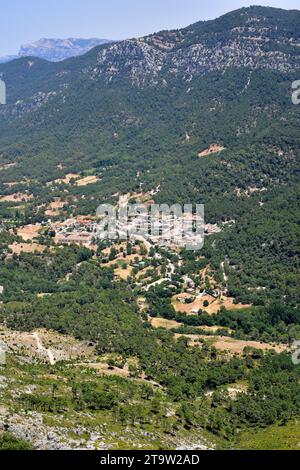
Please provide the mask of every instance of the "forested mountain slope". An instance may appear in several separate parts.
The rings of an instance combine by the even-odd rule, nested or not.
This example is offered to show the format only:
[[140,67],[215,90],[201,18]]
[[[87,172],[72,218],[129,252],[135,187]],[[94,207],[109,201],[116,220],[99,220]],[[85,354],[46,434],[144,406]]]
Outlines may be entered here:
[[[285,270],[291,274],[292,294],[296,280],[294,272],[298,262],[297,243],[292,242],[299,233],[298,193],[299,171],[299,123],[300,107],[291,103],[291,83],[299,77],[300,12],[258,7],[251,7],[233,12],[213,21],[197,23],[181,30],[161,32],[150,36],[97,47],[84,56],[53,64],[36,58],[23,58],[0,66],[0,70],[7,85],[8,105],[0,108],[0,164],[17,163],[0,172],[0,191],[5,194],[15,191],[4,184],[13,181],[30,180],[30,191],[37,196],[45,195],[45,184],[72,172],[95,172],[102,180],[80,192],[86,197],[78,203],[78,212],[91,214],[102,200],[110,198],[112,194],[138,190],[141,184],[145,191],[161,186],[156,198],[157,202],[196,202],[205,204],[207,222],[218,222],[234,219],[236,223],[222,242],[216,244],[217,262],[226,255],[239,258],[240,269],[230,274],[246,273],[250,268],[242,247],[246,247],[247,259],[257,259],[277,266],[281,280],[273,285],[286,295],[287,282],[279,255],[273,249],[265,258],[257,247],[255,235],[259,232],[262,244],[272,242],[289,246],[292,252],[287,258]],[[223,151],[203,158],[198,156],[213,143],[223,147]],[[288,214],[283,200],[291,200],[293,217],[291,228],[285,236]],[[276,210],[278,228],[271,235],[265,221]],[[251,227],[254,234],[241,228],[255,220],[257,228]],[[230,244],[234,242],[235,252],[231,255]],[[241,244],[241,230],[244,238]]]

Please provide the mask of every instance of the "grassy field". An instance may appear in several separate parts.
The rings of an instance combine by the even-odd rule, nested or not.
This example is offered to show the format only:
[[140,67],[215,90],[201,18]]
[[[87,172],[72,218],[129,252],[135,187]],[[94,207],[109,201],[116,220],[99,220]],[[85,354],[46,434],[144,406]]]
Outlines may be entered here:
[[257,430],[242,434],[238,444],[238,449],[245,450],[300,450],[300,421],[293,421],[284,426],[275,425],[263,430]]

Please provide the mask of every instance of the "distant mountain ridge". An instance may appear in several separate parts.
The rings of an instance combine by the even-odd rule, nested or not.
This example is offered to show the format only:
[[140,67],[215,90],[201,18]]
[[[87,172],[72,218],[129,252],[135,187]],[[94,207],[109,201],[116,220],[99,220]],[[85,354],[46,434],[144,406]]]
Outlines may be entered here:
[[18,58],[18,56],[14,55],[8,55],[10,56],[6,56],[0,57],[0,64],[3,64],[11,61]]
[[61,61],[73,57],[83,55],[94,47],[112,42],[111,40],[94,38],[87,39],[75,38],[59,39],[47,38],[43,38],[39,40],[29,44],[21,46],[18,55],[7,56],[0,58],[0,63],[4,63],[17,58],[31,56],[54,62]]

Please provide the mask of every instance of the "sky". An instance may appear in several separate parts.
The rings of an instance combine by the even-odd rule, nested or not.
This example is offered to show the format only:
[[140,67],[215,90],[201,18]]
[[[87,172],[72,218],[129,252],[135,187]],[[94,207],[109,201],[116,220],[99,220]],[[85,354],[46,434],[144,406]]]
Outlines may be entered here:
[[290,9],[300,9],[300,0],[260,0],[256,2],[252,0],[147,0],[0,0],[1,23],[0,34],[0,56],[16,54],[20,46],[37,40],[41,38],[63,38],[72,37],[89,38],[94,37],[112,39],[116,40],[141,36],[162,30],[179,28],[201,20],[213,19],[223,14],[238,8],[255,4]]

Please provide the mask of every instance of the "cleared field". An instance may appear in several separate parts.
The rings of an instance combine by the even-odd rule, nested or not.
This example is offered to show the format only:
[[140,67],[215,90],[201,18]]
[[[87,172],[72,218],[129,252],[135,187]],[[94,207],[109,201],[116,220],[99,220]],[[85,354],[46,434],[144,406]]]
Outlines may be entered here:
[[[228,351],[232,353],[242,354],[245,348],[249,347],[264,351],[274,350],[278,353],[283,352],[289,348],[285,345],[278,345],[253,341],[249,341],[237,340],[227,337],[218,337],[216,341],[214,342],[214,346],[219,350],[224,351]],[[207,337],[207,339],[211,339],[211,337]]]
[[126,280],[131,276],[132,272],[132,267],[128,265],[125,270],[122,266],[114,270],[114,272],[115,276],[119,278],[119,279]]
[[83,367],[89,368],[95,370],[100,375],[106,375],[117,376],[125,378],[128,378],[130,375],[129,371],[125,369],[121,369],[116,367],[112,368],[110,368],[108,364],[104,363],[100,363],[94,362],[96,363],[79,363],[76,365]]
[[97,183],[97,182],[101,180],[96,176],[89,176],[85,177],[76,181],[76,185],[80,187],[86,186],[88,185]]
[[208,156],[212,154],[218,153],[226,149],[222,146],[218,144],[212,144],[209,148],[205,149],[202,151],[198,153],[199,158],[200,157],[204,157]]
[[41,253],[45,251],[46,247],[37,243],[25,244],[13,243],[15,244],[9,245],[9,247],[13,253],[18,255],[22,253],[34,253],[36,252]]
[[[154,328],[163,328],[167,330],[171,330],[185,326],[184,325],[184,324],[173,320],[169,320],[158,317],[154,318],[148,316],[148,320]],[[196,329],[206,331],[211,333],[215,333],[222,329],[228,331],[229,334],[230,332],[231,331],[227,328],[223,328],[219,326],[207,326],[203,325],[205,326],[193,327]]]
[[[136,261],[140,262],[143,258],[142,256],[137,254],[132,254],[134,255],[129,255],[124,258],[123,257],[119,258],[118,258],[117,262],[119,266],[115,271],[115,275],[120,278],[125,280],[129,278],[128,277],[132,275],[133,268],[130,264]],[[127,265],[126,269],[123,268],[124,265]],[[114,264],[116,263],[111,263]]]
[[[131,276],[133,267],[129,264],[135,261],[140,261],[143,259],[141,255],[137,254],[135,254],[129,255],[124,258],[122,253],[120,254],[119,254],[118,258],[102,266],[106,267],[110,267],[115,265],[119,265],[118,266],[114,271],[115,276],[123,280],[127,280],[129,276]],[[109,254],[110,253],[110,249],[106,250],[104,250],[105,254]],[[126,269],[123,268],[124,265],[126,265]]]
[[78,180],[80,177],[80,175],[75,173],[70,173],[66,175],[65,176],[65,177],[61,179],[55,180],[55,183],[58,184],[70,184],[71,180]]
[[50,203],[45,212],[46,215],[49,216],[56,216],[60,214],[61,208],[62,210],[67,203],[67,202],[59,200],[60,201],[54,201]]
[[15,193],[10,195],[4,196],[0,198],[0,202],[28,202],[28,201],[33,199],[33,195],[25,193]]
[[17,235],[21,237],[24,241],[29,241],[33,240],[40,235],[39,234],[39,233],[42,227],[40,224],[35,224],[37,225],[29,225],[22,227],[17,230]]
[[149,321],[154,328],[163,328],[167,330],[171,330],[175,328],[178,328],[183,326],[183,324],[172,320],[169,320],[161,318],[155,318],[149,317]]
[[198,346],[201,342],[201,340],[205,340],[210,342],[217,350],[227,352],[231,354],[235,354],[242,355],[246,347],[257,349],[263,351],[274,350],[278,353],[282,352],[288,349],[288,345],[279,345],[254,341],[237,340],[229,337],[223,336],[216,336],[194,335],[189,335],[175,334],[176,339],[183,337],[188,338],[190,347]]
[[[197,315],[199,310],[202,310],[211,315],[218,313],[222,306],[229,310],[238,310],[252,307],[248,304],[235,304],[233,298],[226,297],[222,296],[222,297],[216,299],[209,295],[205,295],[197,298],[191,303],[185,303],[185,300],[193,298],[190,294],[181,294],[173,297],[172,303],[177,313],[184,313],[188,315]],[[208,306],[203,307],[205,302],[208,302]]]

